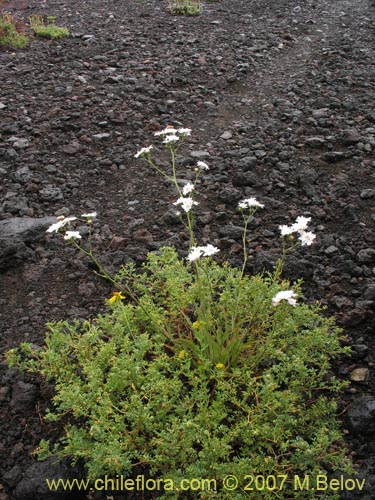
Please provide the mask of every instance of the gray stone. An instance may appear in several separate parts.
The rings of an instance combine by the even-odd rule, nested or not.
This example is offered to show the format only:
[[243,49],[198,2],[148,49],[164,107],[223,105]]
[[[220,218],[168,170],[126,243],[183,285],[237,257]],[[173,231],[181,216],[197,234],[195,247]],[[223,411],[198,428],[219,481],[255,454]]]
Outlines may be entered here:
[[225,140],[227,140],[231,138],[232,138],[233,135],[231,131],[226,131],[219,137]]
[[364,248],[366,249],[362,249],[358,252],[357,257],[358,262],[362,264],[369,263],[375,260],[375,249],[371,248]]
[[328,117],[330,112],[329,108],[320,108],[322,109],[313,110],[312,115],[315,118],[324,118]]
[[19,138],[13,142],[13,147],[17,149],[23,149],[28,147],[30,143],[30,142],[28,139],[24,138]]
[[196,159],[198,160],[202,160],[206,159],[210,157],[210,153],[206,151],[202,151],[201,150],[197,151],[192,151],[190,154],[191,157]]
[[327,248],[326,247],[325,254],[330,255],[334,253],[336,253],[340,250],[338,248],[332,245]]
[[363,199],[369,199],[374,197],[375,195],[375,190],[370,188],[363,190],[360,194],[360,198]]
[[26,198],[15,196],[8,198],[3,204],[2,207],[2,211],[16,215],[23,215],[27,213],[28,207],[28,201]]
[[173,209],[170,209],[167,211],[160,217],[159,222],[160,222],[164,225],[169,226],[175,226],[173,225],[181,224],[181,220],[180,219],[176,214],[177,211]]
[[241,158],[238,163],[238,166],[244,169],[245,170],[255,167],[257,163],[257,158],[253,156],[246,156],[248,157]]
[[349,146],[352,145],[356,144],[361,141],[361,137],[359,133],[356,129],[346,129],[348,130],[344,130],[342,134],[341,139],[342,144]]
[[4,387],[0,387],[0,402],[4,402],[7,398],[9,393],[9,387],[7,386],[2,386]]
[[92,136],[95,140],[99,141],[107,139],[111,137],[111,134],[109,133],[100,133]]
[[26,166],[17,170],[14,174],[14,178],[17,182],[21,182],[24,183],[30,181],[33,176],[33,174],[27,166]]
[[261,250],[255,253],[255,259],[253,273],[271,272],[273,271],[277,261],[277,257],[276,255],[266,251]]
[[373,301],[375,300],[375,284],[369,284],[365,289],[363,294],[363,298],[366,300]]
[[256,186],[258,183],[258,177],[255,173],[249,172],[242,172],[234,174],[233,179],[233,185],[236,186]]
[[9,239],[0,237],[0,271],[8,269],[17,265],[22,261],[27,259],[32,255],[32,251],[27,247],[21,239],[17,238]]
[[326,140],[323,138],[314,136],[306,139],[305,143],[309,146],[318,148],[326,144]]
[[32,384],[26,383],[22,381],[18,381],[13,388],[13,394],[10,402],[10,406],[18,410],[22,410],[31,408],[34,404],[36,399],[37,391],[36,386]]
[[9,159],[13,159],[18,157],[18,155],[17,151],[13,148],[9,148],[5,153],[5,158]]
[[348,419],[348,423],[350,428],[354,434],[364,433],[369,434],[375,432],[375,398],[370,395],[363,395],[354,401],[352,405],[349,409],[347,415]]
[[323,155],[324,160],[330,163],[335,163],[341,161],[345,158],[345,156],[344,152],[336,151],[330,151],[332,152],[328,152]]
[[46,217],[38,219],[28,218],[30,217],[20,218],[17,217],[0,221],[0,270],[4,270],[17,265],[21,262],[29,258],[33,255],[33,251],[26,244],[37,241],[43,237],[47,228],[51,225],[56,222],[56,218],[52,217]]
[[6,483],[12,487],[15,487],[22,477],[22,469],[19,465],[15,465],[15,466],[6,473],[5,473],[3,478]]
[[234,239],[241,238],[243,234],[243,227],[241,226],[237,226],[229,224],[223,226],[219,228],[219,233],[222,237]]
[[43,201],[48,201],[53,202],[62,200],[64,197],[63,190],[62,192],[61,188],[55,187],[48,187],[41,189],[39,192],[40,196]]
[[80,499],[86,497],[82,491],[81,493],[68,490],[64,491],[61,487],[58,491],[51,491],[45,479],[66,480],[79,479],[83,478],[82,471],[77,467],[71,467],[65,462],[57,462],[55,458],[50,458],[42,462],[35,463],[26,469],[22,479],[18,484],[14,492],[14,496],[15,500],[61,500],[71,498]]
[[80,151],[81,147],[80,143],[76,140],[73,140],[73,141],[68,144],[67,144],[62,147],[62,151],[67,154],[70,155],[74,155],[78,152]]
[[0,238],[8,239],[18,238],[27,243],[40,240],[44,235],[49,226],[57,222],[55,217],[32,218],[28,217],[14,218],[6,219],[0,222]]
[[224,202],[228,204],[232,204],[236,203],[239,199],[241,195],[241,193],[236,189],[230,186],[228,186],[220,191],[219,194],[219,199]]

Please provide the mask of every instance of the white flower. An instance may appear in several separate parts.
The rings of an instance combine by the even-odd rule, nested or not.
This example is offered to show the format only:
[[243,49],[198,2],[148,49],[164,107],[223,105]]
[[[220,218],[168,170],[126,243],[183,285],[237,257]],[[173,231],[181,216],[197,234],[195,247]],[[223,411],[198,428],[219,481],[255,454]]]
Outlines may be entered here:
[[311,217],[309,217],[299,216],[298,218],[297,216],[296,222],[292,225],[293,231],[294,232],[302,232],[306,230],[309,222],[311,221]]
[[241,209],[243,209],[255,207],[263,208],[264,206],[264,204],[259,203],[254,197],[250,197],[252,198],[245,199],[240,202],[239,201],[238,207]]
[[209,166],[204,162],[203,161],[199,161],[198,160],[197,165],[201,170],[209,170]]
[[161,131],[155,132],[154,135],[157,136],[162,136],[170,134],[172,134],[177,135],[175,134],[179,131],[175,129],[175,128],[171,126],[167,126],[166,128]]
[[66,231],[66,232],[64,236],[64,240],[76,239],[80,239],[82,238],[79,232],[77,231]]
[[187,213],[190,211],[193,206],[194,205],[198,205],[198,202],[194,201],[191,197],[181,197],[173,204],[176,205],[181,205],[182,209]]
[[181,134],[186,136],[190,136],[191,134],[191,129],[187,128],[180,128],[176,131]]
[[293,226],[282,225],[280,226],[279,227],[281,234],[281,236],[284,236],[292,234],[294,231]]
[[285,290],[287,291],[281,291],[279,292],[273,297],[272,302],[274,306],[278,305],[280,301],[285,300],[291,305],[295,307],[297,302],[295,298],[297,295],[294,291],[290,290]]
[[81,217],[88,218],[95,218],[97,216],[97,212],[94,212],[90,213],[86,213],[81,215]]
[[192,262],[202,257],[208,257],[213,255],[219,252],[220,250],[216,247],[211,244],[207,244],[206,246],[195,246],[191,247],[190,252],[187,258],[190,262]]
[[191,247],[191,248],[187,258],[190,262],[193,262],[199,259],[203,254],[203,252],[202,247],[195,246]]
[[194,185],[191,183],[189,182],[183,187],[182,192],[184,196],[185,196],[191,193],[194,189]]
[[180,138],[176,135],[167,135],[162,143],[167,144],[178,141]]
[[46,232],[50,233],[53,232],[58,232],[59,229],[63,227],[70,222],[75,220],[78,218],[74,217],[66,217],[68,218],[63,217],[54,224],[49,227]]
[[210,256],[215,254],[219,252],[221,250],[211,244],[208,244],[204,247],[200,247],[202,251],[204,256]]
[[152,144],[151,146],[142,148],[133,156],[136,158],[137,158],[146,154],[149,154],[151,150],[153,148]]
[[304,246],[311,246],[314,241],[316,237],[316,235],[315,234],[311,232],[306,232],[304,231],[300,233],[300,234],[299,240],[301,241],[301,245]]

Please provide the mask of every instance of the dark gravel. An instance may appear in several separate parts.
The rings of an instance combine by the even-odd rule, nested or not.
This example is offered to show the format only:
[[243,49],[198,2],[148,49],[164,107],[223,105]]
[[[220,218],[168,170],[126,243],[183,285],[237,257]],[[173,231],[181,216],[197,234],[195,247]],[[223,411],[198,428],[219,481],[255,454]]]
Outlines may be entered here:
[[[46,322],[62,318],[88,318],[103,310],[104,298],[112,295],[111,285],[101,282],[89,269],[85,260],[56,237],[46,236],[45,230],[56,215],[77,215],[89,211],[98,211],[95,242],[109,270],[130,259],[139,264],[148,251],[170,243],[185,251],[188,243],[171,207],[175,197],[173,189],[133,156],[142,147],[157,143],[152,133],[169,124],[193,128],[193,134],[179,158],[182,179],[189,179],[195,161],[204,159],[211,167],[199,186],[198,230],[202,239],[222,248],[221,254],[235,264],[241,262],[240,219],[235,210],[240,198],[255,196],[265,205],[251,229],[249,272],[272,267],[280,248],[278,224],[288,224],[298,215],[310,216],[317,240],[313,247],[297,251],[287,263],[285,274],[292,279],[303,278],[306,301],[320,300],[343,327],[354,356],[334,368],[339,375],[352,381],[338,403],[355,464],[369,483],[360,499],[373,499],[371,480],[375,471],[375,433],[373,428],[375,402],[374,349],[375,257],[374,233],[375,208],[375,6],[373,0],[228,0],[204,4],[200,17],[174,17],[167,12],[167,0],[88,0],[3,2],[5,8],[24,21],[33,13],[56,16],[56,24],[70,28],[73,36],[57,41],[34,39],[24,51],[0,51],[0,347],[3,352],[25,340],[42,346]],[[41,381],[0,364],[0,500],[41,498],[51,500],[67,497],[46,493],[40,479],[44,475],[67,477],[73,472],[63,463],[57,471],[50,463],[36,466],[30,454],[42,437],[58,437],[59,428],[40,419],[52,393]],[[160,147],[154,150],[159,162],[167,158]]]

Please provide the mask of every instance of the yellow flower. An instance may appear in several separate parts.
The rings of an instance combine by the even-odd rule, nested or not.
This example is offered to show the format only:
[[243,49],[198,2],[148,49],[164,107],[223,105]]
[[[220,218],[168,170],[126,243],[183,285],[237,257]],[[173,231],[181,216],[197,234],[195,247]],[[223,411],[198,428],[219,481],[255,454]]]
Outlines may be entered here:
[[114,292],[111,298],[108,300],[110,304],[123,300],[121,299],[125,299],[125,295],[124,297],[121,292]]
[[178,358],[178,359],[182,360],[186,358],[187,356],[187,355],[186,351],[183,350],[179,351]]
[[203,326],[203,322],[201,321],[196,321],[192,323],[193,328],[199,329],[200,328]]
[[220,362],[216,364],[216,368],[220,370],[225,370],[225,365],[222,363]]

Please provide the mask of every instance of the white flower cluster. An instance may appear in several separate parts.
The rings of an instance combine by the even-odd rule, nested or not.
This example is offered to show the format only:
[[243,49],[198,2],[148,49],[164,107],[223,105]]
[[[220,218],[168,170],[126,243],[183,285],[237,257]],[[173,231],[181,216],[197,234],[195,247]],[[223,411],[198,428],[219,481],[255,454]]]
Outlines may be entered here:
[[175,129],[175,128],[171,126],[167,126],[166,128],[161,131],[155,132],[154,136],[160,136],[164,137],[163,143],[165,144],[169,144],[175,142],[177,142],[181,138],[180,136],[186,137],[191,135],[191,129],[187,128],[181,128]]
[[259,203],[254,197],[250,197],[252,198],[245,199],[239,202],[238,207],[238,208],[242,210],[250,208],[264,208],[264,204]]
[[[77,220],[77,217],[68,217],[61,216],[57,217],[58,221],[49,227],[46,232],[49,233],[57,232],[71,222]],[[81,239],[82,237],[78,231],[71,231],[67,230],[64,235],[64,240]],[[96,211],[91,213],[85,213],[80,216],[89,220],[91,220],[97,216]]]
[[184,196],[185,196],[191,193],[194,189],[194,185],[190,182],[189,182],[183,187],[182,192]]
[[151,146],[141,148],[134,156],[136,158],[138,158],[145,155],[150,154],[151,149],[153,149],[153,148],[152,144]]
[[181,205],[182,209],[187,213],[191,210],[194,205],[198,205],[198,202],[194,201],[193,198],[189,197],[180,197],[175,203],[174,201],[174,205]]
[[295,307],[297,302],[295,297],[297,297],[297,295],[294,291],[290,290],[285,290],[287,291],[281,291],[279,292],[273,297],[272,302],[274,306],[276,306],[283,300],[287,301],[288,303],[294,307]]
[[82,237],[79,232],[80,231],[66,231],[66,232],[64,236],[64,240],[79,239],[83,238]]
[[[155,136],[161,136],[164,138],[163,143],[166,144],[171,144],[179,141],[182,137],[186,137],[191,135],[191,129],[182,127],[177,129],[171,126],[167,126],[166,128],[160,131],[154,133]],[[147,146],[149,147],[144,147],[139,150],[134,156],[136,158],[142,157],[150,154],[152,148],[153,150],[153,146]]]
[[294,233],[299,233],[299,238],[302,246],[310,246],[314,241],[316,237],[314,233],[306,231],[308,224],[311,220],[311,217],[298,216],[295,223],[290,226],[284,225],[279,226],[280,232],[281,232],[281,236],[285,236],[290,235]]
[[219,252],[220,250],[216,247],[211,244],[207,244],[206,246],[195,246],[191,247],[190,251],[187,258],[190,262],[194,262],[195,261],[202,257],[206,257],[211,256]]
[[76,217],[69,217],[65,218],[64,216],[61,216],[57,218],[58,220],[59,221],[54,224],[53,224],[48,228],[46,232],[48,233],[57,232],[63,227],[69,223],[77,219]]
[[197,163],[197,167],[202,170],[207,170],[205,171],[209,170],[209,166],[204,162],[202,161],[198,161]]
[[164,136],[175,135],[180,134],[186,136],[190,136],[191,134],[191,129],[187,128],[183,128],[175,129],[175,128],[171,126],[167,126],[166,128],[161,131],[155,132],[154,135],[157,136]]

